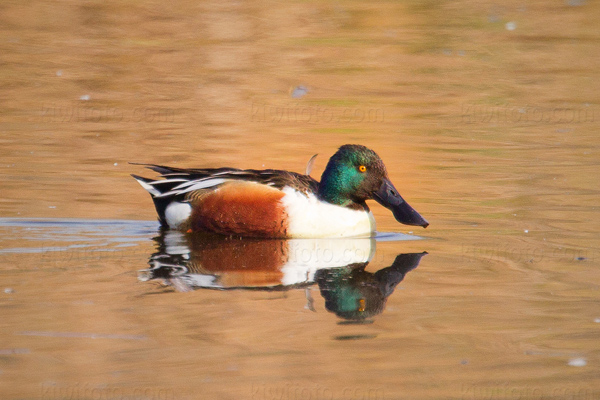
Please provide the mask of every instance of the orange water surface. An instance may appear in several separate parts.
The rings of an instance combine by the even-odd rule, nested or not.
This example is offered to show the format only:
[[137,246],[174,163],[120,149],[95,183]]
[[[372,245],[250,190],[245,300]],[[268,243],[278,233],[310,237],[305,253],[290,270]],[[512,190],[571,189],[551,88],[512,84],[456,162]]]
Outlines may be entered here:
[[[0,4],[0,399],[15,399],[579,399],[600,399],[600,178],[600,56],[599,3],[591,1],[343,1],[40,1],[9,1]],[[290,279],[290,243],[207,243],[160,237],[150,197],[128,174],[154,175],[131,161],[190,167],[276,168],[303,172],[309,158],[319,152],[313,175],[318,179],[329,157],[344,143],[362,143],[379,153],[402,196],[431,223],[427,229],[399,225],[385,208],[371,203],[381,234],[375,241],[347,244],[357,257],[337,265],[301,265]],[[402,253],[421,258],[418,267],[401,269],[396,261]],[[151,270],[157,259],[173,263],[168,273]],[[351,303],[355,314],[335,312]]]

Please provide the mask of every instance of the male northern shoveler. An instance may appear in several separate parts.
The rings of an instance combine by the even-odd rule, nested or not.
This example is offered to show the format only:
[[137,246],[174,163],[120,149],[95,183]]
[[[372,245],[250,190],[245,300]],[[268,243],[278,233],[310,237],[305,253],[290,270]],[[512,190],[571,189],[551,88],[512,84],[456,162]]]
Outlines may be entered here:
[[396,220],[404,224],[428,227],[428,222],[402,198],[389,179],[385,166],[379,156],[373,151],[361,145],[343,145],[330,159],[319,182],[307,175],[281,170],[243,170],[232,168],[200,169],[184,169],[148,164],[142,165],[161,174],[162,180],[154,180],[132,175],[152,196],[161,224],[167,228],[185,231],[200,231],[228,235],[270,238],[343,237],[371,235],[375,230],[375,220],[365,201],[373,199],[392,211]]

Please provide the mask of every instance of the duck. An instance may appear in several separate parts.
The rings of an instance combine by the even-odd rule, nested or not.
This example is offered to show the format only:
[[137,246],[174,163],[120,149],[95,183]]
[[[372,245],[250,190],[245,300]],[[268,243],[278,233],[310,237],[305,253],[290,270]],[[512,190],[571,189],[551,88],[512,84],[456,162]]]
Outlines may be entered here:
[[295,238],[373,237],[376,232],[376,222],[366,200],[374,200],[391,211],[396,220],[402,224],[425,227],[430,224],[404,200],[390,180],[384,163],[374,151],[362,145],[347,144],[340,147],[329,160],[319,182],[309,175],[315,156],[310,160],[305,174],[283,170],[269,169],[206,168],[189,169],[150,164],[139,164],[159,174],[159,179],[151,179],[132,174],[133,178],[151,195],[162,228],[190,233],[195,232],[240,237],[289,239]]

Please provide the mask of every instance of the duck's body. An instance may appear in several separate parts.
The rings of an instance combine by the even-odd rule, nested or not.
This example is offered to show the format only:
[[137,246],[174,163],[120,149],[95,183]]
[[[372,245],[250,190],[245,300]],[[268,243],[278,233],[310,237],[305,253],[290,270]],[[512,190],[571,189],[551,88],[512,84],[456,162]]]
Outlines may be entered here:
[[389,180],[382,162],[375,153],[363,146],[345,145],[331,158],[320,183],[307,175],[281,170],[243,170],[230,168],[208,169],[183,169],[152,165],[146,166],[161,174],[162,180],[152,180],[133,175],[135,179],[152,195],[161,224],[167,228],[185,231],[200,231],[228,235],[270,238],[302,238],[368,236],[375,232],[375,220],[364,200],[373,198],[392,210],[400,222],[427,227],[427,222],[401,198]]

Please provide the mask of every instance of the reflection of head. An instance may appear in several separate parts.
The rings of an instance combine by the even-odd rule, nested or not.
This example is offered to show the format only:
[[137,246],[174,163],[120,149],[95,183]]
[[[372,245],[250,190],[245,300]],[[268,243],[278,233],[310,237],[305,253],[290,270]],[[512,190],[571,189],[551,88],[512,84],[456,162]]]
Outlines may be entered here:
[[385,297],[379,288],[377,282],[373,279],[374,275],[364,271],[364,264],[359,266],[322,270],[317,271],[315,279],[319,286],[321,294],[325,299],[325,307],[330,311],[342,318],[350,320],[362,320],[381,313],[385,304]]
[[356,264],[341,268],[319,270],[315,275],[315,280],[319,286],[321,294],[325,299],[326,308],[340,317],[348,320],[361,321],[379,314],[383,312],[388,297],[402,280],[407,272],[417,267],[421,257],[428,253],[399,254],[391,266],[373,273],[365,271],[366,264]]
[[145,281],[158,279],[180,291],[187,291],[200,288],[267,290],[286,290],[307,286],[317,282],[325,302],[326,309],[346,320],[356,322],[365,322],[370,318],[383,312],[387,299],[407,272],[417,267],[421,258],[425,253],[399,254],[391,266],[372,273],[364,271],[373,254],[375,241],[371,239],[316,239],[280,240],[240,239],[194,234],[190,235],[169,231],[156,238],[158,251],[149,258],[150,269],[139,271],[139,279]]

